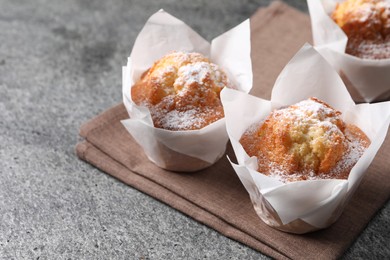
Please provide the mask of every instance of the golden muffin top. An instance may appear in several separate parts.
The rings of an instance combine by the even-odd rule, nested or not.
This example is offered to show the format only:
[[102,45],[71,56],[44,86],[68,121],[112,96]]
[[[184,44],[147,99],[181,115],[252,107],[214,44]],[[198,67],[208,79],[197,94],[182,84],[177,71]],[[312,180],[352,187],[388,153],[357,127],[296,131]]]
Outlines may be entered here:
[[221,90],[230,84],[226,75],[216,64],[210,62],[206,57],[199,53],[177,52],[173,52],[166,55],[154,63],[150,69],[142,75],[141,79],[132,88],[132,98],[135,103],[144,105],[150,108],[155,126],[158,127],[173,130],[184,130],[199,129],[223,117],[223,111],[219,96]]
[[310,98],[289,107],[273,111],[260,125],[253,126],[245,132],[240,141],[249,156],[254,156],[258,157],[259,172],[279,177],[284,181],[291,181],[322,178],[346,178],[349,172],[368,144],[368,139],[359,128],[345,124],[341,118],[341,113],[324,102],[314,98]]
[[348,37],[348,42],[346,52],[350,54],[361,58],[380,59],[390,58],[390,3],[384,0],[348,0],[338,3],[332,15],[333,20],[338,24]]

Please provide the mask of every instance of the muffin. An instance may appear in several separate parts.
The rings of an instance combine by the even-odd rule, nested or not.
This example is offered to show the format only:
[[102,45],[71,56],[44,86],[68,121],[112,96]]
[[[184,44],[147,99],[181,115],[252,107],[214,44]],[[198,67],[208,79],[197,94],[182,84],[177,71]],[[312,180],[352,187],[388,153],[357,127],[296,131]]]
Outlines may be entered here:
[[225,154],[228,138],[223,111],[219,97],[221,89],[230,85],[240,91],[249,92],[252,86],[252,66],[250,52],[251,48],[250,39],[250,26],[249,19],[216,37],[210,43],[206,40],[184,22],[161,9],[150,17],[138,35],[136,39],[127,62],[122,71],[122,86],[123,102],[130,118],[120,121],[134,141],[140,146],[148,159],[157,166],[164,169],[177,172],[193,172],[201,170],[214,164]]
[[329,179],[347,179],[350,171],[369,145],[370,141],[363,131],[354,125],[343,122],[341,113],[317,98],[311,98],[285,108],[273,111],[261,124],[254,124],[245,131],[240,140],[241,144],[248,155],[257,157],[258,171],[264,174],[277,179],[285,183],[304,180]]
[[[271,100],[267,100],[226,88],[221,91],[221,98],[224,108],[226,126],[235,157],[229,155],[231,164],[247,192],[257,214],[264,223],[279,230],[297,234],[302,234],[326,228],[333,224],[342,214],[346,206],[350,211],[350,200],[358,189],[364,175],[370,173],[368,169],[386,136],[390,118],[390,101],[377,104],[355,104],[336,71],[316,49],[306,43],[287,64],[276,80],[272,90]],[[313,3],[322,4],[317,0]]]
[[332,18],[340,27],[344,31],[348,38],[348,42],[346,48],[346,53],[350,54],[357,57],[367,59],[386,59],[390,58],[390,2],[383,0],[347,0],[337,4],[336,7],[331,15]]
[[200,53],[190,52],[171,52],[155,62],[150,69],[143,73],[139,81],[135,83],[131,90],[131,95],[133,102],[140,106],[148,107],[155,127],[174,131],[185,130],[193,130],[200,129],[224,117],[224,113],[220,99],[220,91],[225,87],[229,87],[229,81],[225,72]]

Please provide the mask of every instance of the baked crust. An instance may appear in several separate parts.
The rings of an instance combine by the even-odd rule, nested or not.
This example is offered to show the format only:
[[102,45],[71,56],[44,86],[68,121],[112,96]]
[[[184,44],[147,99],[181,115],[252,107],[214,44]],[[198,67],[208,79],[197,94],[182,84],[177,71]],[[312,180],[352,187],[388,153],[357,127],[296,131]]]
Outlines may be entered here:
[[224,117],[223,110],[219,95],[222,88],[228,86],[229,82],[227,76],[217,65],[212,63],[205,57],[199,53],[171,52],[154,63],[151,68],[142,75],[141,78],[131,89],[132,100],[138,105],[144,105],[150,109],[152,117],[155,127],[171,130],[192,130],[202,128]]
[[321,100],[315,98],[311,98],[288,107],[272,112],[262,123],[251,126],[241,137],[240,142],[249,156],[256,156],[258,160],[258,172],[278,178],[285,182],[313,179],[347,179],[350,171],[370,143],[368,137],[357,126],[345,124],[341,118],[341,113],[337,111]]
[[346,49],[346,53],[362,58],[373,59],[385,59],[390,58],[390,4],[383,0],[347,0],[341,3],[338,3],[332,14],[333,20],[338,24],[348,37],[348,41]]

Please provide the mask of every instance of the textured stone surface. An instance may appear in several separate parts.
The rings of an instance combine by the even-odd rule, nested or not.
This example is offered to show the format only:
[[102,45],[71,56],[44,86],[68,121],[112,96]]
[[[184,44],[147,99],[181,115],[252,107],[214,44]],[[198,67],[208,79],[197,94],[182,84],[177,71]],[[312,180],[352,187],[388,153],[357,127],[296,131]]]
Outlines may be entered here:
[[[76,158],[73,148],[78,140],[78,128],[86,120],[121,101],[121,66],[125,64],[136,36],[148,17],[158,9],[163,8],[186,22],[207,39],[211,39],[247,18],[259,7],[268,4],[268,0],[248,1],[222,0],[206,1],[202,0],[182,1],[165,0],[103,1],[76,0],[64,1],[38,0],[32,1],[10,0],[0,0],[0,259],[254,259],[265,258],[260,253],[229,239],[159,202],[110,177]],[[390,255],[387,245],[390,241],[390,207],[388,203],[379,213],[347,253],[346,258],[382,258]],[[306,10],[306,3],[302,0],[285,1],[302,10]]]

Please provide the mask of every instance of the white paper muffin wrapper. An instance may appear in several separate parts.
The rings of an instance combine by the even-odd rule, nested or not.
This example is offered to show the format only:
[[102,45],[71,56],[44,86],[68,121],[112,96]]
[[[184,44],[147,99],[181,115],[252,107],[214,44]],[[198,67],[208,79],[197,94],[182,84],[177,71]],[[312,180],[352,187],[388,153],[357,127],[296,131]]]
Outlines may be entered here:
[[219,120],[199,130],[181,131],[171,131],[154,127],[150,112],[146,107],[137,106],[131,99],[131,88],[139,79],[143,72],[150,68],[155,61],[172,51],[178,51],[197,52],[203,54],[225,71],[232,85],[239,90],[248,93],[252,86],[252,68],[250,54],[250,28],[249,19],[229,31],[212,40],[211,44],[201,37],[186,24],[162,10],[160,10],[149,18],[136,40],[127,64],[123,69],[123,101],[131,119],[121,121],[124,126],[142,148],[151,161],[163,168],[176,171],[195,171],[209,166],[218,160],[225,152],[228,139],[224,119]]
[[[251,95],[230,89],[224,89],[221,94],[221,99],[224,107],[227,131],[233,147],[238,163],[232,165],[249,194],[255,209],[260,218],[270,225],[282,230],[295,233],[304,233],[327,227],[339,218],[345,204],[356,189],[364,174],[384,140],[390,123],[390,102],[355,105],[338,74],[314,48],[306,43],[286,66],[280,74],[273,88],[271,101],[258,98]],[[252,124],[259,122],[269,115],[272,110],[291,105],[311,97],[316,97],[326,102],[336,109],[342,112],[343,120],[348,123],[355,124],[364,131],[371,141],[371,144],[351,171],[348,180],[338,180],[334,179],[298,181],[285,184],[276,179],[257,172],[257,157],[250,158],[239,142],[242,135]]]
[[354,95],[355,101],[360,102],[369,102],[390,100],[390,59],[374,60],[359,58],[345,53],[345,49],[347,44],[348,39],[346,35],[338,25],[333,20],[330,15],[335,8],[336,4],[343,0],[307,0],[310,16],[312,29],[313,39],[315,47],[336,70],[343,78],[348,88]]

